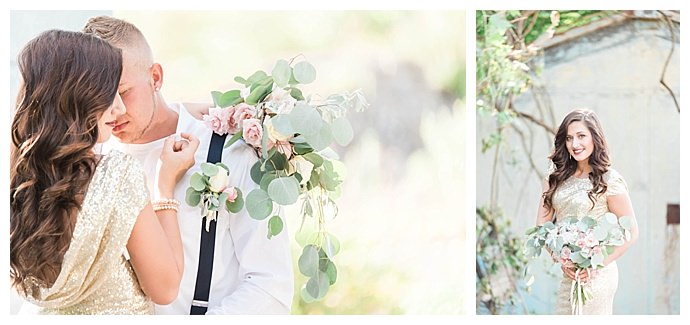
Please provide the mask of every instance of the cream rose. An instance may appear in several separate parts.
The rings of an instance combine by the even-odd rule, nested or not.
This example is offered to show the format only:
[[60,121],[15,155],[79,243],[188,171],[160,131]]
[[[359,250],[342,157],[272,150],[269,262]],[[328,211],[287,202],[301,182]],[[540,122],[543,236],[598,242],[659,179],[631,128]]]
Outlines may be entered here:
[[229,175],[226,169],[218,167],[218,171],[215,175],[210,177],[209,182],[209,186],[211,191],[218,193],[222,192],[226,189],[229,182]]

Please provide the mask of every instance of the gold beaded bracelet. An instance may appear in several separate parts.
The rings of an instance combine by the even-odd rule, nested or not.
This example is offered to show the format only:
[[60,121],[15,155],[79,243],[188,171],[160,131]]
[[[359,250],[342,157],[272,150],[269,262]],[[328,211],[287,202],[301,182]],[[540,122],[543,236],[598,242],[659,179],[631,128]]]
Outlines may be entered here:
[[179,201],[175,199],[158,199],[156,200],[152,200],[152,204],[153,208],[154,211],[167,210],[173,210],[177,212],[180,205]]

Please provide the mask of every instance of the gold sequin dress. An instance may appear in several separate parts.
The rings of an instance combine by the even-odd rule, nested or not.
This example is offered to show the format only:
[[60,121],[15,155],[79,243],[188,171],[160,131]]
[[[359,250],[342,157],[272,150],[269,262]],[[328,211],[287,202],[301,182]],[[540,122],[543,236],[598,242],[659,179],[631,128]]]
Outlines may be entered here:
[[81,210],[78,215],[70,246],[64,257],[60,274],[53,285],[48,288],[33,280],[27,280],[26,284],[30,290],[26,300],[40,307],[39,313],[44,314],[153,314],[153,303],[143,293],[130,263],[124,256],[126,245],[138,215],[149,200],[149,196],[142,168],[132,157],[121,152],[113,150],[99,162],[94,175],[89,185]]
[[[607,184],[607,189],[605,193],[597,197],[593,208],[587,193],[593,188],[589,178],[583,178],[571,177],[558,187],[553,196],[553,203],[556,219],[572,216],[582,217],[586,216],[601,217],[609,211],[606,197],[620,194],[627,193],[627,186],[621,175],[612,168],[602,177]],[[582,314],[597,315],[607,315],[612,314],[613,301],[618,285],[618,269],[615,261],[603,268],[599,269],[589,284],[586,284],[590,289],[594,297],[583,306]],[[560,284],[557,295],[556,314],[572,314],[570,295],[572,280],[564,276]]]

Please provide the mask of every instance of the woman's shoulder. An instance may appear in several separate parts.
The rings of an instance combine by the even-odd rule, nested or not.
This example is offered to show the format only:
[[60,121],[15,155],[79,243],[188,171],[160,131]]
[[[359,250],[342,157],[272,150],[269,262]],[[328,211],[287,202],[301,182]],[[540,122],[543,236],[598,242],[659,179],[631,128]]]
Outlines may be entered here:
[[130,177],[133,175],[144,175],[144,170],[136,159],[131,155],[116,149],[114,149],[105,154],[98,166],[101,170],[111,178],[118,179],[124,179],[126,175]]
[[613,168],[609,168],[607,172],[602,176],[607,185],[607,195],[615,195],[623,193],[628,191],[626,182],[621,174]]
[[618,179],[623,180],[623,176],[615,169],[614,168],[610,168],[604,173],[603,177],[604,181],[608,182],[611,181],[620,180]]

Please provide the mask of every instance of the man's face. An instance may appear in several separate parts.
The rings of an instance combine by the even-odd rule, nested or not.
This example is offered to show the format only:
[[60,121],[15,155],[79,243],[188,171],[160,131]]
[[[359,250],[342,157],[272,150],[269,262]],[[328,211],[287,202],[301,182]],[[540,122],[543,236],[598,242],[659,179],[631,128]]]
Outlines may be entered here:
[[137,60],[136,51],[129,51],[123,47],[123,70],[118,92],[127,110],[125,114],[118,118],[116,124],[112,130],[112,134],[118,138],[122,143],[142,143],[141,140],[145,133],[149,130],[154,118],[156,102],[153,81],[151,74],[151,67]]

